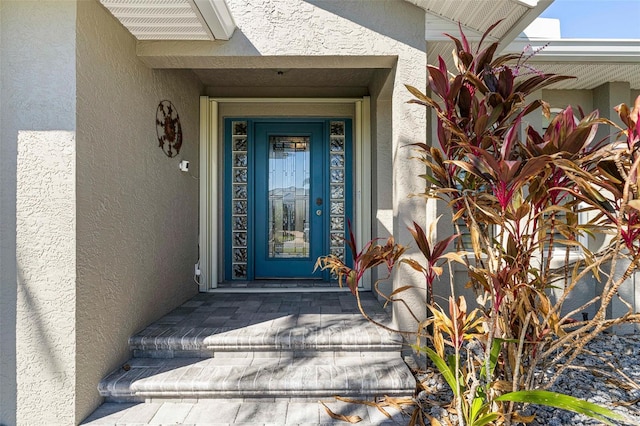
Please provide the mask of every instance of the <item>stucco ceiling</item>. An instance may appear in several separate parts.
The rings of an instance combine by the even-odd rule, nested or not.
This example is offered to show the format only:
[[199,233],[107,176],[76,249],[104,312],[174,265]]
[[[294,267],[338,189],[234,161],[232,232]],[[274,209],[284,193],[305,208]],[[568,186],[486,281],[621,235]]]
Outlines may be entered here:
[[389,71],[388,69],[352,68],[333,69],[315,68],[275,69],[199,69],[193,70],[206,88],[207,93],[213,96],[318,96],[330,97],[339,96],[345,97],[369,95],[369,87],[372,81],[379,77],[384,78]]
[[205,86],[229,86],[233,87],[256,86],[305,86],[320,87],[332,85],[337,86],[358,86],[367,87],[375,71],[374,69],[359,69],[231,69],[199,69],[194,71]]

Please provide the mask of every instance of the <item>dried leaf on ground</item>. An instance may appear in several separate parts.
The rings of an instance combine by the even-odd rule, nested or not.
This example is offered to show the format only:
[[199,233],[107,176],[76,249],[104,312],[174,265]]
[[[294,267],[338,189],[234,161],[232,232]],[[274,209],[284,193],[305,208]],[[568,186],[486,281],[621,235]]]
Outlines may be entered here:
[[357,423],[362,421],[362,418],[360,416],[354,415],[349,416],[341,414],[337,414],[327,407],[323,402],[319,401],[319,403],[323,406],[330,417],[334,419],[344,421],[352,424]]

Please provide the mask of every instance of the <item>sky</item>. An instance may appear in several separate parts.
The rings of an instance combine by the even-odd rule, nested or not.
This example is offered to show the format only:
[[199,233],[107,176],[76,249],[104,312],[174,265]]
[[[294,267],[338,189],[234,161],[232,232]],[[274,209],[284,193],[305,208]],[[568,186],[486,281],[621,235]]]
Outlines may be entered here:
[[541,17],[560,19],[561,31],[562,38],[640,39],[640,0],[556,0],[542,13]]

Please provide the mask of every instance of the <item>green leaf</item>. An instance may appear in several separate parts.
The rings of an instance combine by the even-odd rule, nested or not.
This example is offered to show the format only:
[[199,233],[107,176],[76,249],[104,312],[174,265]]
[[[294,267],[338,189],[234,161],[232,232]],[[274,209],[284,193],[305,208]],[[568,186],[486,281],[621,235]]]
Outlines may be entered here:
[[443,358],[440,357],[435,351],[427,347],[423,347],[419,349],[425,352],[436,366],[447,382],[452,390],[455,396],[459,397],[461,393],[457,383],[456,378],[453,371],[449,367]]
[[483,405],[483,399],[479,397],[477,397],[473,399],[470,409],[469,422],[471,425],[475,424],[475,420],[478,415],[479,415]]
[[[492,375],[497,364],[498,359],[500,352],[502,343],[506,341],[504,339],[494,338],[492,342],[492,345],[490,353],[490,364],[491,373]],[[481,377],[485,378],[487,377],[486,370],[486,364],[483,363],[483,366],[481,370]]]
[[469,426],[483,426],[488,424],[498,419],[501,416],[497,413],[489,413],[479,418]]
[[609,419],[614,420],[624,420],[623,416],[604,407],[569,395],[542,390],[525,390],[505,394],[497,398],[496,401],[507,401],[529,403],[543,405],[562,409],[585,415],[603,422],[609,425],[613,425]]

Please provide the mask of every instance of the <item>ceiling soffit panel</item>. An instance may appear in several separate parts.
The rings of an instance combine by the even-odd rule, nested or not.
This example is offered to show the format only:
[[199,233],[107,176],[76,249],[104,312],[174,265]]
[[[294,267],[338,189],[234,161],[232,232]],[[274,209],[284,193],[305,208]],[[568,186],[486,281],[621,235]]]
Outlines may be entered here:
[[224,0],[100,0],[103,6],[138,40],[194,40],[209,41],[217,39],[229,40],[235,28],[235,24]]
[[425,38],[427,42],[427,56],[429,63],[436,63],[439,56],[443,58],[450,69],[454,67],[452,56],[453,43],[444,33],[460,38],[459,24],[472,45],[478,42],[485,31],[496,22],[501,21],[486,39],[485,43],[498,42],[502,45],[509,43],[549,4],[549,0],[520,1],[516,0],[496,0],[489,2],[482,0],[408,0],[426,10]]
[[547,62],[539,62],[535,61],[528,64],[539,72],[573,76],[577,78],[571,79],[556,83],[548,87],[550,89],[593,89],[608,82],[629,82],[632,90],[640,90],[640,73],[638,70],[639,65],[630,63],[603,63],[575,62],[569,63]]
[[435,41],[448,39],[442,34],[445,32],[454,35],[458,34],[458,22],[462,26],[469,39],[478,38],[489,27],[497,21],[503,20],[491,33],[495,40],[500,39],[504,36],[525,17],[532,7],[520,1],[508,0],[495,0],[490,3],[484,0],[408,0],[424,9],[427,13],[427,21],[425,37],[427,41]]

